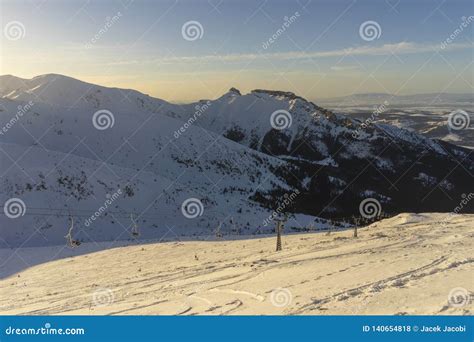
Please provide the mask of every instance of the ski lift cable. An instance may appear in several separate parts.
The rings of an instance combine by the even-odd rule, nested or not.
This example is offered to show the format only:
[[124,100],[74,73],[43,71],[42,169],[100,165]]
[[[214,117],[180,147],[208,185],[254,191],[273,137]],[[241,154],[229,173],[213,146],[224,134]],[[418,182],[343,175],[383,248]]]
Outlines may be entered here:
[[[89,217],[99,210],[87,209],[76,209],[72,210],[68,208],[56,208],[34,207],[27,207],[28,210],[23,214],[29,216],[46,216],[67,217],[73,214],[77,217]],[[105,210],[104,215],[108,214],[112,214],[116,216],[121,218],[130,217],[134,212],[123,210],[125,211]],[[355,216],[342,216],[341,217],[323,218],[319,218],[327,221],[343,221],[347,220],[352,221]],[[163,217],[159,215],[151,213],[144,213],[140,215],[139,214],[139,218],[148,219],[159,219]],[[231,217],[231,224],[235,225],[234,219]],[[0,211],[0,215],[7,215],[2,211]],[[362,218],[360,217],[355,218],[359,220],[359,224]]]

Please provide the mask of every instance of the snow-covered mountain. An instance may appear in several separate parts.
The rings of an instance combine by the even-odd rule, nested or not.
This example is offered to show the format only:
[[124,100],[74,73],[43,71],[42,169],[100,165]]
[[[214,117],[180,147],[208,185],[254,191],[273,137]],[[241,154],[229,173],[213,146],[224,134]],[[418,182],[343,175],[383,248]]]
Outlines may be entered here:
[[[257,90],[245,95],[233,88],[218,99],[183,105],[172,104],[132,90],[102,87],[60,75],[50,74],[27,80],[8,75],[0,77],[0,184],[1,204],[13,198],[23,201],[26,209],[23,217],[9,218],[6,212],[0,216],[2,230],[0,243],[6,246],[29,246],[62,244],[73,220],[73,238],[82,241],[104,241],[130,239],[137,230],[144,239],[181,236],[229,234],[267,232],[274,228],[266,219],[278,208],[296,215],[287,223],[291,227],[303,228],[308,225],[325,225],[318,217],[329,218],[359,215],[359,203],[367,197],[380,201],[383,211],[391,213],[406,211],[452,211],[472,185],[473,159],[468,150],[387,125],[361,126],[360,122],[324,109],[291,93]],[[183,215],[182,204],[190,199],[192,204]],[[473,212],[472,204],[463,211]]]

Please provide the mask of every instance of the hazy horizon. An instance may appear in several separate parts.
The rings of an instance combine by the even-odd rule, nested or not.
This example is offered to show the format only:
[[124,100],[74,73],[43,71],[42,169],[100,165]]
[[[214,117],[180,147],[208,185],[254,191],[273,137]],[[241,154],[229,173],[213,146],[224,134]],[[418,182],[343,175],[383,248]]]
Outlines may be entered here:
[[[439,92],[425,93],[403,94],[399,94],[395,95],[390,93],[374,92],[367,93],[360,93],[346,94],[337,96],[308,98],[307,100],[314,101],[324,101],[339,98],[349,97],[354,96],[377,95],[400,96],[400,97],[409,96],[436,95],[446,94],[451,95],[472,95],[472,93],[462,92]],[[277,91],[290,92],[292,91],[281,89],[252,89],[246,92],[243,92],[239,89],[237,87],[231,87],[220,94],[213,98],[201,98],[197,100],[191,101],[172,101],[165,98],[161,98],[144,92],[144,94],[153,97],[161,99],[173,103],[182,104],[194,102],[201,100],[212,100],[216,99],[230,91],[233,88],[238,90],[244,95],[252,92],[253,91],[260,90]],[[115,87],[101,84],[97,84],[84,79],[79,79],[66,75],[54,73],[37,75],[30,78],[25,78],[10,74],[1,74],[0,77],[4,77],[11,76],[16,78],[20,78],[24,80],[30,80],[37,77],[41,77],[49,75],[53,75],[64,76],[78,80],[82,82],[88,83],[111,88]],[[132,88],[121,88],[123,89],[127,89],[138,90]],[[295,93],[296,96],[300,94]]]

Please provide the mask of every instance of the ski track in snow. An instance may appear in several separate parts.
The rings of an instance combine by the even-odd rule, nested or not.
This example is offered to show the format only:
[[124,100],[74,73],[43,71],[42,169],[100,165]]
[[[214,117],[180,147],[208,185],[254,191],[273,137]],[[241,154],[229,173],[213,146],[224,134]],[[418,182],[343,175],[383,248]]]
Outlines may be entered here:
[[[283,252],[275,252],[275,237],[245,240],[170,242],[124,246],[99,252],[60,259],[35,266],[0,280],[0,314],[54,315],[58,314],[113,315],[141,314],[162,315],[307,314],[473,314],[472,303],[457,308],[448,305],[448,294],[453,288],[463,287],[472,295],[473,247],[474,228],[472,224],[474,215],[420,214],[402,214],[359,229],[357,238],[353,238],[351,230],[339,232],[283,235]],[[272,305],[272,293],[281,289],[290,294],[283,306]],[[30,248],[22,253],[50,254],[53,247]],[[96,305],[93,296],[101,291],[106,298],[106,305]],[[2,256],[12,250],[0,250]]]

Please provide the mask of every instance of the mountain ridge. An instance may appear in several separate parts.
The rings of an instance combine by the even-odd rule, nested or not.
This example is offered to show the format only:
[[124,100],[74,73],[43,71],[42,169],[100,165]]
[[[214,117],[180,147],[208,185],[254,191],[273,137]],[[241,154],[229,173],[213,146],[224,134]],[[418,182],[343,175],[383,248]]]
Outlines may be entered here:
[[[319,96],[313,100],[309,100],[297,95],[291,91],[286,91],[267,89],[254,89],[245,94],[243,94],[237,87],[231,87],[228,92],[221,95],[222,96],[230,92],[234,92],[239,95],[247,95],[253,93],[265,93],[276,96],[286,96],[290,98],[299,98],[309,102],[317,102],[324,103],[348,100],[351,98],[368,98],[372,97],[400,99],[416,99],[420,97],[432,97],[447,96],[456,99],[465,98],[474,101],[474,95],[470,93],[462,93],[456,92],[452,93],[448,92],[433,92],[419,93],[407,95],[399,95],[388,93],[369,92],[365,93],[357,93],[346,95],[319,98]],[[106,86],[100,86],[91,82],[85,81],[72,77],[60,74],[52,73],[48,73],[35,76],[29,79],[16,76],[10,74],[0,75],[0,84],[14,81],[26,83],[30,81],[46,80],[48,82],[52,82],[58,79],[66,79],[70,81],[78,82],[92,86],[103,88],[119,90],[125,92],[131,91],[136,92],[148,97],[172,104],[176,104],[131,88],[125,88]],[[201,99],[199,100],[180,104],[189,104],[209,100],[207,99]],[[0,86],[0,96],[5,96],[4,92]]]
[[[133,225],[128,215],[133,214],[142,231],[141,236],[149,239],[168,233],[170,228],[179,236],[197,235],[214,236],[217,230],[247,233],[271,232],[273,228],[263,223],[284,203],[283,210],[293,215],[287,225],[294,228],[327,224],[325,219],[360,216],[359,203],[371,197],[380,203],[380,212],[391,214],[409,211],[451,211],[472,182],[473,158],[468,150],[387,125],[372,124],[364,127],[361,122],[323,108],[293,93],[260,89],[243,95],[235,88],[217,99],[177,105],[134,91],[88,84],[71,78],[48,75],[48,83],[34,84],[12,92],[4,85],[0,87],[0,125],[7,127],[12,117],[27,100],[34,103],[0,138],[0,172],[6,177],[0,188],[3,203],[12,197],[21,197],[29,207],[50,206],[50,223],[34,210],[14,222],[18,229],[7,234],[6,245],[56,243],[63,242],[69,216],[79,218],[79,211],[101,206],[106,194],[115,189],[128,189],[115,204],[120,217],[101,216],[91,228],[78,223],[77,239],[84,241],[109,240],[114,236],[129,239]],[[204,213],[192,220],[182,216],[181,203],[190,198],[200,199]],[[108,128],[95,128],[94,115],[105,110],[111,114]],[[275,126],[274,115],[282,115],[284,127]],[[11,224],[6,217],[0,216],[1,226]],[[289,204],[284,200],[297,193]],[[466,212],[473,212],[472,205],[465,208]],[[30,233],[35,237],[26,240]]]

